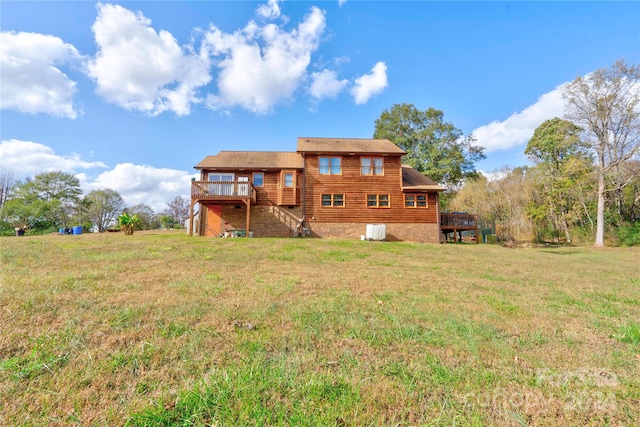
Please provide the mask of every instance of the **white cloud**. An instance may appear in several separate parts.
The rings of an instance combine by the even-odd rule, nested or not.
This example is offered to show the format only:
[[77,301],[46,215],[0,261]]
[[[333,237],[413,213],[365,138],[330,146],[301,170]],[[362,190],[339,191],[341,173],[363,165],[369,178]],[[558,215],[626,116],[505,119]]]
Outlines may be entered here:
[[73,104],[73,97],[76,91],[76,82],[72,81],[60,68],[67,65],[73,66],[81,63],[82,58],[74,46],[63,42],[60,38],[44,34],[21,32],[0,32],[0,79],[2,83],[0,87],[0,101],[2,109],[11,109],[30,114],[43,113],[71,118],[76,118],[78,113]]
[[269,0],[266,5],[261,5],[257,8],[256,13],[260,16],[266,19],[273,19],[278,17],[282,14],[280,8],[278,4],[279,0]]
[[336,98],[345,88],[349,83],[347,79],[338,80],[336,73],[331,70],[324,70],[320,72],[315,72],[311,74],[312,83],[309,89],[309,93],[315,98],[319,100],[326,98]]
[[370,73],[361,76],[355,80],[355,84],[351,91],[351,93],[357,106],[365,103],[373,96],[383,91],[387,86],[387,76],[386,72],[387,68],[384,62],[379,62],[372,68]]
[[12,139],[8,140],[3,140],[0,144],[0,165],[3,172],[7,172],[12,174],[14,178],[20,179],[32,176],[44,171],[53,171],[60,170],[72,173],[79,169],[108,168],[105,164],[99,161],[88,161],[84,160],[77,154],[73,153],[67,156],[56,154],[52,148],[35,142]]
[[541,125],[544,121],[556,117],[562,117],[564,112],[565,103],[561,95],[563,84],[557,87],[553,90],[544,94],[538,98],[537,102],[519,112],[513,114],[505,120],[500,122],[496,121],[490,123],[479,127],[472,132],[477,140],[476,144],[485,148],[485,152],[489,152],[507,149],[527,143],[532,136],[536,128]]
[[211,79],[209,72],[210,65],[207,55],[196,55],[189,46],[183,49],[169,32],[162,30],[158,33],[150,26],[151,21],[139,12],[135,13],[118,5],[98,3],[98,16],[92,27],[98,48],[95,59],[89,63],[89,72],[97,84],[97,92],[111,102],[130,110],[136,110],[155,115],[168,111],[172,111],[179,115],[189,114],[191,105],[200,102],[196,92],[198,88],[207,84]]
[[316,7],[312,7],[310,12],[296,28],[288,32],[273,24],[261,26],[252,21],[243,29],[230,34],[223,32],[212,25],[206,35],[204,44],[208,47],[211,55],[219,59],[215,65],[220,70],[217,81],[218,95],[208,95],[207,104],[211,109],[222,109],[238,106],[257,113],[267,113],[275,105],[291,98],[305,77],[313,52],[317,50],[321,37],[326,25],[324,12]]
[[338,0],[339,7],[341,7],[348,2],[346,1],[348,0]]
[[146,165],[136,165],[129,163],[117,164],[112,170],[102,173],[94,180],[83,185],[88,191],[108,188],[116,191],[121,195],[128,206],[142,203],[148,205],[157,213],[161,212],[169,202],[179,195],[190,199],[191,178],[196,175],[183,171],[165,168],[158,168]]
[[130,206],[141,203],[148,205],[157,213],[161,212],[169,202],[179,195],[190,199],[190,182],[192,177],[198,178],[198,174],[179,170],[126,163],[116,165],[113,169],[102,172],[94,179],[95,173],[80,172],[95,169],[109,169],[102,161],[85,161],[78,154],[64,155],[57,154],[51,147],[34,142],[11,139],[0,142],[0,173],[10,173],[14,179],[22,179],[32,177],[41,172],[59,170],[74,174],[80,181],[81,187],[85,194],[97,189],[112,189],[118,192],[123,198],[126,204]]

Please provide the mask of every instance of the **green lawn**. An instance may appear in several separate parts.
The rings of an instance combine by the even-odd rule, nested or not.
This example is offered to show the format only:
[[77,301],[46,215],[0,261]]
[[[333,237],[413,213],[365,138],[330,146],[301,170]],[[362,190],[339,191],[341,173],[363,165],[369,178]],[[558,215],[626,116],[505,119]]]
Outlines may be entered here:
[[559,247],[511,249],[490,245],[445,245],[310,239],[232,239],[190,238],[181,233],[137,233],[130,237],[119,233],[1,238],[0,304],[0,425],[17,426],[83,425],[184,426],[303,425],[326,426],[634,425],[640,418],[640,253],[638,249]]

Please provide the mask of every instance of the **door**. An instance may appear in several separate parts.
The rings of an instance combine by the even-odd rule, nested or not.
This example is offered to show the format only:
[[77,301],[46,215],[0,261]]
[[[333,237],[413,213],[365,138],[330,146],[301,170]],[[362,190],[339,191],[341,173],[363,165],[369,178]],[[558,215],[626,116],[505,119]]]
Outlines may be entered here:
[[243,196],[248,196],[249,194],[249,182],[248,184],[249,178],[247,177],[239,177],[237,178],[238,182],[238,195]]
[[222,231],[222,206],[219,205],[207,206],[207,226],[205,232],[205,236],[210,237],[215,237],[219,235]]

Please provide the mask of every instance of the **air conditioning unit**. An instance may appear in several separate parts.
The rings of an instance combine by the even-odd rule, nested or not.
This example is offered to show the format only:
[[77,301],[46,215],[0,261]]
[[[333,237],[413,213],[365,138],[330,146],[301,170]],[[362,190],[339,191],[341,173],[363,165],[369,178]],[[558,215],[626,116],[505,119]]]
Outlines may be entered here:
[[366,240],[386,240],[386,228],[385,224],[366,224],[366,232],[365,236]]

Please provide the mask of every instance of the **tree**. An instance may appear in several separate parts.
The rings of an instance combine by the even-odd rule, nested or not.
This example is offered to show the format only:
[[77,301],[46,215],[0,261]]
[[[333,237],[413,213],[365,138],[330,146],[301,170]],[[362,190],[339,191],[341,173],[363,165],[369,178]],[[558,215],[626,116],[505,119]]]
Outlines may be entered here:
[[59,226],[67,226],[71,216],[76,209],[82,193],[78,179],[71,174],[60,171],[38,173],[33,179],[29,178],[22,182],[16,184],[10,200],[6,201],[3,210],[6,218],[17,226],[23,226],[39,231],[46,231]]
[[130,215],[135,215],[139,218],[140,222],[139,226],[143,230],[157,229],[160,225],[159,221],[155,213],[152,208],[147,205],[143,204],[138,204],[127,208]]
[[12,173],[2,172],[0,175],[0,210],[7,200],[8,200],[12,193],[12,191],[16,182],[13,177]]
[[126,212],[123,212],[118,218],[119,223],[122,231],[127,235],[133,235],[135,229],[140,227],[141,220],[135,215],[130,215]]
[[588,177],[591,170],[591,160],[588,153],[588,145],[580,139],[581,128],[570,122],[557,118],[546,121],[536,129],[525,150],[525,154],[536,163],[536,167],[531,171],[535,177],[534,181],[540,203],[536,203],[534,218],[550,223],[554,235],[559,229],[563,233],[567,242],[571,244],[571,236],[569,228],[569,218],[578,203],[575,194],[577,188],[576,181]]
[[38,174],[32,179],[27,179],[23,187],[25,189],[36,197],[44,201],[59,200],[64,203],[73,203],[77,202],[82,194],[79,179],[69,173],[61,171],[54,171],[52,172],[45,172]]
[[99,232],[104,232],[107,228],[113,224],[119,213],[123,211],[125,205],[123,200],[119,193],[110,189],[105,189],[101,190],[93,190],[85,198],[88,205],[87,212],[87,216]]
[[163,229],[170,229],[174,228],[178,224],[174,218],[172,216],[163,214],[159,216],[159,220],[161,225]]
[[596,231],[595,246],[604,246],[604,220],[606,193],[610,191],[619,192],[631,181],[614,181],[612,186],[607,187],[607,176],[621,164],[633,158],[640,151],[640,114],[638,110],[640,102],[640,66],[630,66],[620,59],[610,68],[600,69],[583,77],[579,77],[563,88],[563,96],[567,103],[566,117],[578,124],[583,126],[588,134],[592,149],[595,153],[598,185]]
[[190,206],[189,201],[185,198],[181,196],[177,196],[177,197],[167,204],[167,208],[164,209],[162,213],[167,216],[171,217],[175,222],[175,224],[184,225],[185,221],[189,218],[190,213]]
[[455,127],[452,123],[444,121],[442,111],[431,108],[421,112],[412,104],[394,104],[390,110],[385,110],[375,122],[374,139],[388,139],[407,152],[403,161],[448,188],[457,188],[468,178],[478,177],[474,166],[475,162],[484,158],[483,148],[478,146],[474,145],[475,140],[472,135],[464,136],[461,130]]
[[533,199],[532,183],[528,168],[517,168],[512,170],[508,169],[503,170],[499,179],[489,180],[482,176],[477,179],[468,180],[465,184],[457,193],[451,202],[452,208],[456,210],[476,212],[483,221],[495,224],[497,236],[512,242],[533,240],[534,230],[528,211]]
[[625,211],[625,220],[631,222],[640,221],[640,160],[631,160],[625,164],[625,168],[629,176],[631,177],[629,185],[626,186],[624,191]]

